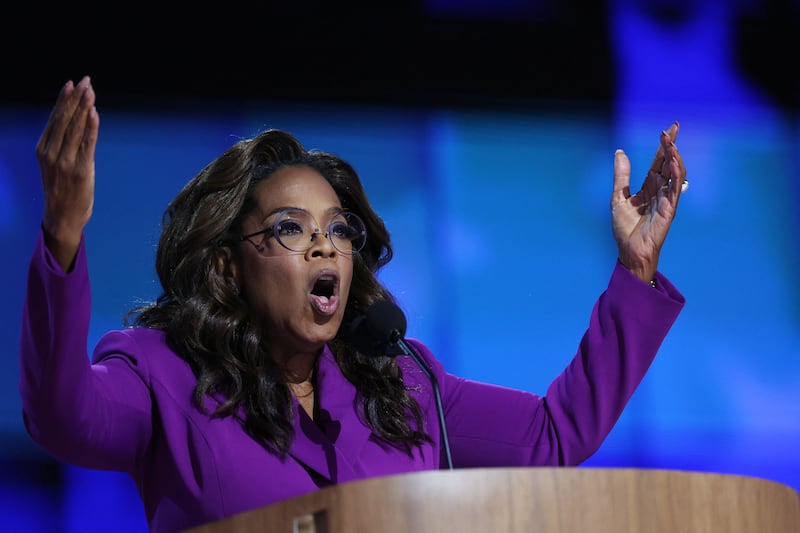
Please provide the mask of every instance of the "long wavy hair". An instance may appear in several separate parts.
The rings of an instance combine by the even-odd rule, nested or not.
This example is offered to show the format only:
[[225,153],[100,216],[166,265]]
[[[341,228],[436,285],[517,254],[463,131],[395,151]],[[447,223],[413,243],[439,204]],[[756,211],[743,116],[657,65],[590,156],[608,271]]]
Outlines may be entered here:
[[[282,369],[270,355],[270,339],[238,289],[226,265],[239,245],[232,237],[242,234],[242,221],[256,206],[255,187],[284,166],[305,165],[319,172],[331,185],[344,208],[355,212],[365,221],[367,232],[366,247],[353,257],[353,278],[342,325],[330,347],[343,374],[357,388],[359,409],[366,424],[384,441],[410,453],[413,447],[432,440],[424,431],[420,406],[407,392],[397,361],[388,357],[369,357],[355,350],[344,334],[354,319],[376,300],[395,299],[379,281],[375,274],[393,258],[390,236],[382,220],[372,209],[355,168],[340,158],[327,152],[304,149],[298,140],[284,131],[272,129],[235,143],[192,178],[169,204],[164,212],[155,265],[163,293],[154,302],[131,309],[126,320],[127,325],[163,329],[169,346],[189,363],[197,378],[193,396],[194,406],[214,417],[237,416],[246,432],[269,450],[283,455],[289,450],[294,437],[291,393],[282,378]],[[204,409],[204,399],[212,394],[226,398],[212,413]]]

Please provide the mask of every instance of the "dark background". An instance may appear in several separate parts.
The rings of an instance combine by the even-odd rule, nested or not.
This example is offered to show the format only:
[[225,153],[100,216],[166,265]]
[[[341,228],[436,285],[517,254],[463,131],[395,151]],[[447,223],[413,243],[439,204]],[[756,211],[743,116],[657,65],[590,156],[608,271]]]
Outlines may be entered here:
[[[219,3],[210,7],[134,4],[81,7],[71,4],[39,10],[39,5],[4,14],[0,38],[6,59],[0,97],[7,102],[50,105],[62,82],[90,74],[105,106],[127,107],[196,105],[200,101],[267,99],[412,105],[486,106],[537,105],[554,100],[580,106],[607,106],[614,95],[615,66],[610,54],[607,15],[611,6],[625,2],[486,0],[403,2],[296,0],[289,2]],[[800,1],[785,0],[729,2],[737,68],[783,108],[796,109],[800,100],[800,70],[796,54],[800,47]],[[638,6],[666,23],[680,23],[705,2],[651,0]],[[653,57],[671,76],[682,76],[679,58]]]

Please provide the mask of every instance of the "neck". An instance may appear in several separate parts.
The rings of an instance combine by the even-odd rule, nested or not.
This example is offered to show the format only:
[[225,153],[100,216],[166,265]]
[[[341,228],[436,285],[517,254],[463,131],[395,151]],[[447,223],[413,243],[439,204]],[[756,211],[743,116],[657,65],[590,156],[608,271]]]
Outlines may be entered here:
[[293,359],[287,362],[283,374],[283,378],[286,383],[291,386],[297,386],[305,384],[310,384],[313,380],[316,363],[316,358],[312,359],[303,358],[302,360],[297,360]]
[[315,393],[315,366],[312,365],[308,371],[304,379],[292,379],[291,375],[287,372],[286,385],[294,396],[301,407],[312,420],[315,419],[314,412],[314,408],[317,396]]
[[304,398],[308,398],[312,396],[315,390],[314,384],[312,380],[308,380],[300,383],[290,383],[287,385],[296,398],[300,399]]
[[273,346],[271,349],[273,359],[282,370],[282,378],[286,384],[299,384],[308,381],[312,379],[317,360],[322,350],[306,351],[296,351],[288,352],[284,350],[277,349]]

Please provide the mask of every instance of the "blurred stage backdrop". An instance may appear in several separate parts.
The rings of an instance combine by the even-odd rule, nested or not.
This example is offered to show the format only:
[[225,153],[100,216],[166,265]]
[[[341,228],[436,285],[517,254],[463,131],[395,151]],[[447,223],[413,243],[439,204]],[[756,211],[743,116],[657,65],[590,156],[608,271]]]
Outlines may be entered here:
[[17,390],[19,322],[28,261],[39,226],[42,198],[34,147],[61,84],[89,73],[94,79],[101,118],[95,212],[86,234],[94,299],[90,348],[104,331],[118,327],[127,308],[160,292],[152,265],[162,209],[187,180],[237,139],[274,126],[294,132],[306,146],[335,152],[354,164],[393,235],[396,258],[381,274],[409,316],[408,336],[422,338],[455,374],[541,393],[573,356],[596,298],[605,287],[616,259],[608,206],[614,149],[622,147],[633,161],[632,187],[640,186],[663,129],[680,120],[679,142],[691,183],[662,254],[661,269],[685,295],[688,303],[614,431],[586,466],[665,468],[759,476],[800,488],[800,192],[800,123],[797,42],[800,2],[707,1],[594,3],[510,0],[430,1],[384,5],[300,1],[285,5],[241,6],[188,25],[181,16],[136,9],[122,22],[91,26],[74,13],[6,20],[6,26],[31,26],[4,49],[9,55],[0,108],[0,222],[6,290],[2,308],[0,390],[0,530],[32,532],[147,531],[143,511],[132,482],[120,473],[88,471],[58,463],[39,450],[24,433]]

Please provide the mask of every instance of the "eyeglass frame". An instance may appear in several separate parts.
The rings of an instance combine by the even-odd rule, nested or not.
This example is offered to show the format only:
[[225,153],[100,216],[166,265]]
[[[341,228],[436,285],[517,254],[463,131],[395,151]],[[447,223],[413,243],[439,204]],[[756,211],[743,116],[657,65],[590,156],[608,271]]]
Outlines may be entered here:
[[[317,236],[321,235],[330,241],[332,246],[340,253],[350,256],[358,254],[366,246],[367,234],[366,225],[363,219],[355,212],[344,209],[338,210],[328,224],[324,233],[315,218],[311,213],[304,209],[296,207],[288,207],[278,211],[274,221],[270,226],[251,233],[239,236],[238,242],[248,241],[258,249],[263,245],[254,243],[251,239],[256,236],[263,235],[268,239],[270,233],[283,248],[291,252],[300,253],[304,253],[311,249],[316,241]],[[315,227],[310,236],[308,246],[304,249],[298,250],[290,248],[282,241],[278,233],[278,224],[284,215],[290,212],[297,212],[307,214],[313,222]],[[336,222],[336,218],[342,215],[353,217],[360,222],[362,229],[360,233],[362,240],[361,246],[357,249],[354,248],[348,251],[342,250],[337,246],[331,236],[331,228]],[[359,238],[350,239],[351,244]]]

